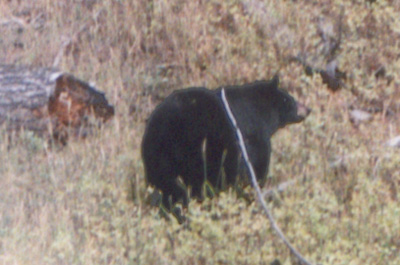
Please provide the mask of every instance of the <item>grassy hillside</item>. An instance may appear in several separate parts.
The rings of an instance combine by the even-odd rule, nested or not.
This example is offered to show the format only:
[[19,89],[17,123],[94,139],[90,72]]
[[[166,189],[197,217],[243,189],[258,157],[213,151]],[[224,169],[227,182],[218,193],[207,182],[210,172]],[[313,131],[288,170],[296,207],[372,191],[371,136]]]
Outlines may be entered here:
[[[73,140],[64,148],[51,148],[46,141],[27,132],[9,136],[2,129],[0,138],[0,264],[269,264],[276,258],[283,264],[297,264],[287,249],[276,236],[256,201],[248,204],[231,191],[220,194],[218,198],[199,204],[193,201],[187,214],[191,221],[189,228],[161,219],[156,208],[146,203],[150,190],[146,188],[139,149],[145,121],[156,105],[172,91],[183,87],[203,85],[212,88],[229,84],[240,84],[258,79],[269,79],[274,73],[279,72],[282,84],[300,101],[314,109],[305,122],[285,128],[274,135],[271,168],[265,191],[289,180],[291,184],[268,204],[282,230],[303,255],[313,262],[321,264],[400,264],[400,148],[387,146],[387,141],[400,134],[400,2],[396,0],[376,1],[352,0],[287,1],[273,0],[186,1],[178,0],[99,1],[95,0],[52,1],[42,0],[0,1],[0,63],[56,66],[82,79],[96,83],[116,108],[116,116],[92,137],[84,140]],[[341,24],[341,42],[336,61],[340,70],[346,73],[345,87],[335,93],[329,91],[319,75],[307,76],[301,64],[290,62],[289,57],[301,55],[314,67],[324,68],[327,61],[326,48],[339,34]],[[352,116],[353,110],[365,111],[370,117],[363,121]]]

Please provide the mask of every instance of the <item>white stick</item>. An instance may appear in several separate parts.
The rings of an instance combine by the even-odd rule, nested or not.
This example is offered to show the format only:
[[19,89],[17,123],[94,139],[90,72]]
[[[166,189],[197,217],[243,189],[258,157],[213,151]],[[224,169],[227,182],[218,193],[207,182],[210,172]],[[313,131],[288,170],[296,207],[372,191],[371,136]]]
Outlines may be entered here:
[[228,114],[228,116],[235,128],[237,137],[238,137],[240,147],[246,164],[249,170],[253,185],[256,191],[259,200],[270,222],[272,227],[285,244],[290,250],[299,260],[302,264],[313,265],[305,259],[290,243],[285,236],[279,227],[276,223],[263,198],[262,193],[257,181],[253,167],[249,159],[246,147],[243,138],[242,134],[238,126],[235,118],[231,111],[230,107],[226,98],[224,88],[222,88],[221,93],[222,100],[225,108]]

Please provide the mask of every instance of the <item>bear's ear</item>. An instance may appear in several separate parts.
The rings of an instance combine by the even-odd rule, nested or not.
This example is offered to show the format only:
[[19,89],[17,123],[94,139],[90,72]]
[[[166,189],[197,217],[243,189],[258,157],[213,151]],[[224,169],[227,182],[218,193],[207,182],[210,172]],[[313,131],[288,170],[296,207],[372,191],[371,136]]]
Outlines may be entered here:
[[270,81],[270,84],[273,89],[278,89],[279,85],[279,75],[277,74],[276,73]]

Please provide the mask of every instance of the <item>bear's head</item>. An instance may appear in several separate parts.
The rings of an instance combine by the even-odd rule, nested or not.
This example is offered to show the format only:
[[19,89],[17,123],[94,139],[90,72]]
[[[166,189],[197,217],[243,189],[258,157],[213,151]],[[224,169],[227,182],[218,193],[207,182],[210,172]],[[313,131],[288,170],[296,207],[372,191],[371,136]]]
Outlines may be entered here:
[[279,117],[279,127],[283,127],[286,125],[303,121],[311,111],[311,110],[304,105],[298,102],[290,95],[285,91],[279,88],[279,78],[276,74],[269,83],[270,89],[271,89],[274,109],[278,111]]

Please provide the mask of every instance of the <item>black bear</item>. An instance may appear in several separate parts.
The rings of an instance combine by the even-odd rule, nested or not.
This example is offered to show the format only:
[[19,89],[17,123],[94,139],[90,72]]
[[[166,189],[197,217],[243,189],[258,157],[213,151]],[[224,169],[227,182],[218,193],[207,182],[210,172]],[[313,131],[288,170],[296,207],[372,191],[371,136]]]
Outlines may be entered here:
[[[238,170],[241,158],[239,146],[234,128],[227,114],[221,95],[222,88],[211,90],[204,88],[195,87],[176,91],[166,98],[154,111],[149,118],[142,141],[142,155],[147,182],[162,191],[162,204],[168,211],[177,202],[181,201],[185,207],[188,203],[187,189],[191,195],[201,199],[203,186],[205,179],[213,186],[219,189],[224,185],[234,185],[238,179]],[[258,180],[262,180],[268,171],[271,149],[270,138],[279,129],[288,124],[300,122],[307,116],[310,110],[298,103],[286,92],[278,88],[279,79],[276,75],[271,81],[260,81],[240,86],[230,86],[225,88],[226,98],[239,127],[243,135],[247,150]]]

